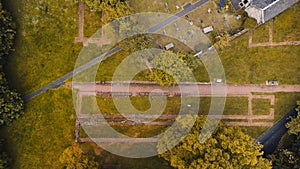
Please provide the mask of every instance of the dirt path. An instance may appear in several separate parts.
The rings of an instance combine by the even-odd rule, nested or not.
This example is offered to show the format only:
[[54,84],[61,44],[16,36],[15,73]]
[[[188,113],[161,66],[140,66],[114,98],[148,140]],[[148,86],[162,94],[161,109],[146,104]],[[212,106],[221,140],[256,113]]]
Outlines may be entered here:
[[249,36],[248,45],[250,48],[253,47],[271,46],[278,46],[295,45],[300,45],[300,41],[294,41],[278,42],[273,42],[273,27],[274,29],[273,19],[269,21],[270,26],[269,27],[269,42],[255,43],[253,43],[253,30],[250,30],[249,32]]
[[[192,84],[194,83],[186,84],[182,84],[181,88],[178,86],[162,87],[157,84],[140,82],[134,82],[134,84],[130,84],[129,90],[128,87],[128,82],[118,82],[111,83],[109,82],[105,84],[85,83],[79,83],[73,82],[73,89],[76,89],[86,95],[94,95],[104,93],[113,93],[116,95],[124,93],[128,93],[132,96],[137,96],[142,95],[153,92],[154,90],[158,91],[155,93],[166,94],[169,96],[173,96],[179,94],[191,95],[195,95],[195,93],[199,93],[200,96],[211,95],[211,91],[212,89],[211,84]],[[280,85],[276,86],[256,85],[251,84],[239,85],[235,85],[229,84],[225,87],[227,95],[248,95],[255,92],[260,93],[265,93],[288,92],[300,92],[300,85]],[[190,88],[190,86],[194,86]],[[195,91],[198,90],[199,92]]]
[[85,40],[84,33],[84,9],[85,5],[84,2],[79,2],[78,12],[79,20],[78,26],[79,28],[78,33],[78,37],[75,38],[75,42],[83,42],[85,45],[86,38]]
[[[273,126],[274,114],[274,108],[270,107],[268,115],[253,115],[253,99],[266,99],[270,100],[270,106],[274,106],[275,102],[275,96],[270,94],[277,92],[300,92],[300,85],[281,85],[277,86],[255,85],[250,84],[248,85],[227,85],[226,87],[227,95],[238,97],[248,97],[248,111],[247,115],[208,115],[217,118],[224,119],[226,124],[232,126],[263,126],[268,127]],[[135,82],[128,87],[129,82],[123,82],[115,83],[108,82],[104,84],[86,83],[73,83],[72,87],[78,91],[78,98],[82,98],[82,96],[94,96],[105,93],[108,96],[113,93],[117,95],[119,94],[123,96],[129,96],[148,95],[154,91],[158,94],[171,96],[179,95],[183,93],[186,95],[195,95],[195,90],[186,90],[192,85],[197,86],[196,91],[198,88],[200,96],[211,96],[211,84],[208,83],[204,84],[203,83],[181,84],[184,91],[180,90],[179,86],[162,87],[155,83],[150,82]],[[173,124],[178,115],[144,115],[136,114],[126,115],[127,117],[136,121],[131,121],[119,114],[113,115],[104,115],[104,118],[97,117],[97,114],[93,116],[89,114],[85,114],[82,111],[82,114],[77,115],[77,121],[76,125],[88,126],[115,125],[135,126],[142,125],[148,125],[146,126],[156,125],[169,126]],[[76,129],[76,137],[78,142],[93,142],[91,141],[100,142],[157,142],[157,138],[84,138],[80,138],[78,129]],[[144,119],[157,119],[154,121],[143,123]],[[256,95],[252,93],[270,93],[267,95]],[[81,101],[77,102],[81,104]]]
[[[195,84],[196,88],[189,90],[189,86],[193,84],[182,84],[184,91],[181,91],[178,86],[162,87],[157,84],[153,83],[139,82],[134,82],[128,89],[127,82],[122,82],[120,83],[108,83],[104,84],[86,83],[73,83],[73,88],[78,90],[78,98],[82,98],[82,96],[94,96],[98,95],[111,97],[112,96],[122,97],[129,96],[138,96],[159,95],[163,95],[171,97],[174,96],[180,96],[181,94],[185,95],[196,96],[195,94],[197,89],[200,91],[198,96],[211,96],[211,84]],[[246,124],[245,122],[233,123],[229,122],[228,125],[257,126],[261,125],[265,126],[269,126],[273,124],[269,122],[265,123],[261,122],[258,123],[252,120],[274,120],[274,108],[269,108],[269,115],[253,115],[253,104],[252,106],[253,99],[265,99],[270,100],[270,106],[274,106],[275,102],[275,95],[255,95],[252,93],[267,93],[271,94],[277,92],[300,92],[300,85],[283,85],[277,86],[255,85],[227,85],[226,88],[227,94],[231,97],[248,97],[248,115],[229,115],[215,116],[213,117],[231,120],[247,120]],[[132,115],[136,119],[140,119],[140,120],[149,118],[158,119],[174,119],[178,116],[166,115],[161,116],[159,115],[148,116],[144,115],[140,116],[136,115]],[[127,120],[122,117],[112,115],[110,116],[105,116],[106,120],[116,125],[122,121]],[[171,123],[149,123],[149,125],[168,125]],[[87,121],[90,119],[82,116],[78,118],[83,121]],[[107,121],[100,121],[99,125],[100,124]]]

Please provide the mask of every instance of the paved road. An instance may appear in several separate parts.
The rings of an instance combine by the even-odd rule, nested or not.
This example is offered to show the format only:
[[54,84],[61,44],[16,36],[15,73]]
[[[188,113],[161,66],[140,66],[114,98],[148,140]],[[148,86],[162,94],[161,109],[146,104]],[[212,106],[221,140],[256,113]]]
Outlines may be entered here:
[[297,116],[296,105],[294,108],[283,117],[274,125],[268,130],[261,135],[260,137],[255,140],[255,144],[259,142],[263,145],[263,146],[262,150],[264,151],[264,155],[267,155],[275,151],[276,148],[278,144],[282,137],[288,130],[285,126],[285,125],[289,120],[289,118],[287,117],[293,116],[293,117]]
[[98,57],[79,67],[75,69],[71,72],[63,76],[51,83],[30,94],[24,97],[25,101],[27,101],[38,95],[47,90],[52,88],[56,88],[59,87],[64,84],[64,81],[70,78],[74,75],[88,69],[90,67],[100,62],[106,58],[116,53],[121,50],[118,46],[110,51],[105,53]]
[[[71,72],[61,77],[49,84],[30,94],[24,97],[25,101],[27,101],[47,90],[52,88],[56,88],[64,84],[64,81],[70,78],[74,75],[83,71],[96,64],[100,62],[106,58],[120,51],[121,49],[120,47],[116,47],[110,51],[106,53],[105,53],[100,56],[81,66],[75,69]],[[168,18],[162,22],[148,29],[148,33],[153,33],[157,31],[163,27],[171,23],[176,20],[180,17],[189,13],[202,5],[207,2],[209,1],[207,0],[201,0],[193,4],[187,6],[181,11]]]

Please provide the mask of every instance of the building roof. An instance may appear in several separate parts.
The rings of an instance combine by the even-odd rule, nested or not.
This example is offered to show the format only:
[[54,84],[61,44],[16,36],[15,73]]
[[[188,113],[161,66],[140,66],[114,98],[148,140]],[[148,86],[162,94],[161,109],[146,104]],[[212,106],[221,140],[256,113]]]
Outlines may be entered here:
[[231,0],[231,3],[235,10],[239,10],[241,7],[239,5],[240,0]]
[[281,1],[279,0],[252,0],[252,1],[251,5],[261,9],[263,9],[269,5],[273,4],[271,3],[276,3],[276,1]]
[[[300,1],[298,0],[253,0],[249,3],[251,4],[246,8],[246,11],[250,17],[252,17],[256,19],[258,23],[262,23],[266,22],[271,19],[278,15],[282,12],[289,8],[296,3]],[[256,10],[250,10],[252,9],[258,9]],[[258,13],[259,12],[257,10],[262,11]]]
[[[273,2],[268,5],[264,6],[264,8],[262,8],[264,11],[264,22],[265,22],[273,18],[281,13],[292,6],[293,5],[299,1],[300,0],[272,0],[275,2]],[[260,1],[258,0],[254,0],[253,2]],[[266,1],[268,1],[267,0],[263,0]],[[268,0],[269,1],[271,0]]]

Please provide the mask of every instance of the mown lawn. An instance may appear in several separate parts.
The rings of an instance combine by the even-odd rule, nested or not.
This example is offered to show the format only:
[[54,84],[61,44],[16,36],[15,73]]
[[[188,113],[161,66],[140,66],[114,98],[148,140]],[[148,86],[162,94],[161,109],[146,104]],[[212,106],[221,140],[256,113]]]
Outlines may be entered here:
[[78,33],[78,27],[77,4],[61,0],[53,2],[47,1],[40,1],[40,3],[36,3],[35,1],[24,1],[19,1],[13,3],[18,7],[15,12],[16,20],[18,24],[18,34],[16,42],[16,50],[11,57],[10,57],[6,66],[6,71],[10,81],[13,86],[24,95],[28,94],[36,90],[63,75],[69,72],[74,68],[74,64],[81,48],[82,44],[75,44],[74,39]]
[[73,106],[71,94],[71,90],[67,89],[60,89],[58,90],[52,90],[47,92],[32,100],[26,104],[26,110],[23,116],[12,124],[12,125],[1,130],[1,137],[5,137],[8,143],[7,148],[13,160],[12,164],[12,168],[18,169],[21,168],[60,168],[61,166],[58,160],[64,149],[71,145],[74,141],[74,126],[76,117]]
[[269,34],[270,22],[271,21],[267,22],[264,24],[253,30],[253,35],[252,39],[253,37],[252,42],[255,43],[260,43],[269,42]]
[[[226,98],[226,102],[224,110],[224,115],[247,115],[248,107],[248,99],[245,97],[230,97],[230,96]],[[97,102],[101,113],[108,114],[116,114],[120,113],[129,114],[134,114],[131,108],[125,106],[125,103],[121,112],[119,112],[115,106],[114,102],[112,98],[97,97]],[[197,111],[203,115],[208,114],[211,102],[211,97],[204,97],[196,98],[192,97],[187,99],[190,103],[192,107],[197,104],[199,105],[199,109],[193,111]],[[178,114],[181,107],[181,97],[171,97],[167,99],[166,106],[162,114]],[[131,103],[134,107],[136,109],[140,111],[147,111],[151,106],[150,102],[148,97],[130,97]],[[116,101],[124,102],[125,98],[116,98]],[[161,105],[157,104],[153,104],[153,107],[161,107],[165,105]],[[195,101],[199,100],[199,103],[195,102]]]
[[270,100],[268,99],[253,99],[252,102],[252,107],[253,115],[269,115],[270,113],[270,108],[274,107],[270,105]]
[[300,27],[300,22],[299,18],[300,14],[299,7],[300,9],[300,4],[299,2],[284,12],[274,19],[274,36],[273,34],[274,40],[275,42],[290,41],[300,41],[300,31],[299,33]]
[[300,49],[298,46],[289,46],[267,47],[262,47],[248,48],[248,34],[246,34],[241,37],[231,42],[231,46],[226,48],[225,50],[219,52],[219,55],[222,61],[224,68],[226,76],[227,83],[240,84],[264,84],[266,80],[274,79],[278,80],[282,84],[299,84],[300,82],[299,74],[300,66],[300,61],[299,57]]
[[[273,106],[275,110],[274,119],[274,120],[269,121],[275,123],[279,120],[287,113],[296,105],[296,101],[300,100],[300,94],[299,92],[297,93],[275,93],[275,105]],[[270,128],[268,127],[241,127],[244,128],[247,133],[254,138],[256,138],[261,134],[268,129]],[[267,111],[267,103],[264,101],[260,101],[256,102],[255,100],[256,104],[261,104],[262,107],[259,108],[259,110],[266,109]],[[258,110],[258,107],[254,109],[254,110]],[[267,114],[265,113],[261,113],[261,114],[258,115]],[[258,113],[254,113],[257,115],[259,114]]]
[[[16,50],[10,58],[5,68],[10,82],[24,95],[28,94],[56,79],[72,70],[82,45],[73,43],[78,33],[78,26],[77,5],[68,1],[38,1],[40,2],[20,0],[6,2],[13,3],[14,15],[17,19],[18,35],[16,42]],[[12,168],[60,168],[58,159],[63,150],[74,142],[75,114],[70,90],[62,88],[48,91],[26,103],[26,109],[24,115],[10,126],[1,129],[1,137],[5,137],[8,142],[7,148],[14,160]],[[296,46],[248,48],[248,33],[232,42],[231,46],[219,52],[226,74],[228,83],[248,84],[247,83],[261,84],[270,79],[277,79],[282,84],[299,84],[300,80],[299,76],[300,64],[299,58],[300,48]],[[108,163],[121,164],[121,168],[168,168],[161,159],[156,157],[145,159],[129,159],[107,154]],[[295,105],[295,101],[300,99],[299,93],[290,94],[276,93],[275,121],[279,119]],[[102,63],[96,78],[102,80],[110,80],[114,69],[125,55],[120,54],[109,58]],[[86,12],[86,35],[90,36],[99,28],[99,20],[99,14]],[[278,25],[283,22],[284,18],[291,15],[291,30],[299,30],[297,26],[299,13],[295,13],[295,6],[288,13],[280,15],[273,25]],[[244,100],[228,99],[226,106],[226,114],[238,112],[244,108]],[[117,113],[110,99],[98,98],[98,104],[104,113]],[[166,113],[177,113],[181,101],[177,98],[169,98]],[[135,107],[140,110],[144,110],[149,107],[148,98],[132,98]],[[209,111],[210,98],[201,98],[200,103],[200,113],[205,114]],[[245,127],[246,131],[254,138],[268,128],[253,127]],[[275,35],[281,40],[288,34],[284,33],[285,27],[275,26]],[[171,13],[175,13],[175,6],[179,1],[174,2],[168,1]],[[149,11],[165,10],[163,6],[150,6]],[[288,32],[289,37],[298,37],[299,31]],[[134,8],[139,9],[140,5],[150,3],[137,1]],[[91,144],[82,144],[88,147]]]

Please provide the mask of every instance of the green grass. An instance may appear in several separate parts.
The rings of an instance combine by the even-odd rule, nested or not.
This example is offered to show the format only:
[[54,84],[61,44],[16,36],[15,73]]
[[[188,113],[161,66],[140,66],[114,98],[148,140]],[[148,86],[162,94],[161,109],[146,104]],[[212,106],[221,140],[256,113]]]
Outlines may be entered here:
[[[74,43],[74,39],[78,34],[78,24],[77,5],[66,1],[52,1],[46,2],[50,13],[45,13],[45,8],[36,11],[37,3],[33,1],[8,1],[12,4],[13,11],[18,24],[18,35],[16,41],[16,50],[9,59],[5,69],[10,82],[24,95],[30,93],[72,70],[82,45]],[[27,103],[26,110],[23,116],[8,127],[1,129],[1,137],[5,137],[8,143],[7,147],[13,159],[13,168],[60,168],[58,159],[63,150],[74,142],[75,116],[71,94],[68,89],[48,90]],[[261,84],[270,79],[277,79],[282,84],[299,84],[300,80],[298,75],[300,68],[300,61],[298,57],[300,50],[297,46],[270,47],[248,48],[248,33],[232,42],[231,46],[219,53],[225,70],[228,83],[248,83]],[[296,6],[276,18],[274,24],[276,41],[289,40],[298,40],[299,32],[298,15],[299,2]],[[106,153],[105,158],[107,163],[120,164],[122,168],[170,168],[158,157],[143,159],[129,159],[116,156]],[[287,94],[283,93],[276,93],[275,118],[274,123],[291,109],[300,98],[300,93]],[[119,55],[113,56],[102,62],[96,79],[103,80],[108,80],[112,77],[114,68],[123,60],[125,53],[120,53]],[[99,21],[100,15],[86,11],[86,21],[85,30],[86,36],[92,35],[99,27]],[[226,114],[241,112],[242,109],[246,109],[245,100],[240,100],[236,98],[228,98],[225,111]],[[117,113],[111,100],[107,98],[98,98],[97,102],[103,113]],[[138,9],[145,4],[150,4],[149,11],[164,10],[163,3],[159,0],[160,5],[156,5],[151,1],[137,1],[133,0],[129,3],[135,2],[134,9]],[[176,114],[180,105],[180,98],[169,98],[165,113]],[[135,108],[143,111],[149,107],[148,98],[132,98]],[[255,138],[268,128],[262,127],[244,127],[249,135]],[[200,114],[208,113],[211,98],[205,97],[200,99]],[[145,129],[144,133],[138,135],[143,136],[162,130],[159,127],[154,130]],[[172,13],[176,12],[174,7],[179,1],[168,1],[169,6]],[[137,129],[124,129],[125,133],[134,135]],[[208,77],[202,78],[198,75],[206,72],[200,68],[196,77],[202,81]],[[40,21],[34,26],[32,22],[32,17],[37,17]],[[92,144],[81,144],[86,147]],[[143,79],[140,74],[137,78]],[[283,22],[287,19],[291,22]],[[258,36],[257,40],[262,40]]]
[[[129,4],[133,9],[136,13],[143,12],[156,12],[167,13],[167,11],[165,7],[165,3],[167,3],[169,8],[170,14],[173,14],[178,12],[183,9],[180,7],[190,2],[196,2],[196,0],[169,0],[163,1],[157,0],[149,1],[131,0],[129,2]],[[177,5],[181,8],[177,9],[176,10],[176,6]]]
[[299,84],[300,82],[299,76],[297,76],[300,69],[300,60],[297,58],[300,52],[300,48],[296,46],[289,46],[267,47],[262,47],[248,48],[248,34],[246,34],[231,42],[231,46],[218,53],[222,61],[226,76],[227,83],[248,84],[264,84],[266,80],[274,79],[278,80],[282,84]]
[[1,133],[1,137],[6,137],[8,144],[7,148],[13,160],[12,168],[59,168],[60,166],[58,159],[64,149],[74,142],[74,128],[76,116],[72,104],[71,91],[67,89],[61,89],[57,90],[52,90],[45,93],[27,103],[24,115],[10,126],[2,129]]
[[266,23],[253,30],[253,40],[252,38],[253,43],[260,43],[269,42],[269,28],[270,22],[266,22]]
[[244,131],[246,133],[252,137],[254,139],[256,139],[257,138],[267,130],[270,128],[268,127],[259,127],[255,126],[257,127],[241,127]]
[[275,117],[274,122],[278,121],[284,115],[290,111],[296,104],[296,102],[300,100],[300,94],[299,92],[297,93],[276,93],[275,96],[276,97],[275,104]]
[[[116,108],[115,106],[112,98],[98,97],[97,98],[97,102],[101,113],[106,114],[118,114],[119,112]],[[178,97],[174,97],[170,98],[167,98],[167,103],[166,107],[163,112],[165,114],[177,114],[180,107],[180,98]],[[149,110],[147,109],[150,108],[150,103],[148,97],[131,97],[130,100],[132,101],[132,105],[138,110],[143,111]],[[121,113],[128,114],[133,114],[134,112],[129,106],[125,104],[122,107]],[[128,99],[124,98],[118,98],[115,100],[122,102]],[[153,107],[157,107],[158,109],[161,107],[155,106]]]
[[274,40],[275,42],[290,41],[300,41],[300,32],[297,30],[300,30],[300,20],[298,19],[300,15],[299,6],[300,8],[300,4],[299,2],[293,6],[282,13],[274,19],[274,36],[273,34]]
[[13,87],[17,89],[23,94],[28,94],[36,90],[63,75],[69,72],[74,68],[74,64],[82,44],[75,44],[74,39],[78,33],[78,27],[77,4],[64,1],[54,1],[56,2],[44,1],[38,7],[38,3],[31,1],[18,1],[13,3],[19,8],[15,10],[15,14],[18,25],[18,35],[16,41],[16,50],[10,58],[5,68],[10,81]]
[[[224,115],[247,115],[248,109],[248,99],[245,97],[227,97],[225,106],[224,111]],[[98,97],[97,98],[97,102],[100,109],[102,113],[107,114],[118,114],[119,112],[116,108],[115,106],[112,98]],[[170,97],[168,98],[167,99],[167,103],[166,107],[163,112],[165,114],[178,114],[180,109],[181,103],[181,98],[179,97]],[[151,107],[148,97],[130,97],[131,103],[137,110],[144,111],[148,110]],[[211,99],[210,97],[201,97],[198,104],[199,104],[199,110],[195,110],[197,111],[201,114],[207,114],[209,111]],[[128,105],[126,101],[122,107],[121,113],[128,114],[134,114],[131,108]],[[192,97],[187,99],[189,100],[191,105],[195,105],[197,100],[200,98],[196,98]],[[118,98],[115,100],[122,102],[126,100],[125,98]],[[157,107],[157,104],[153,104],[156,105]]]
[[252,102],[252,109],[253,115],[269,115],[270,113],[270,109],[272,106],[270,104],[270,100],[268,99],[253,99]]
[[246,97],[227,97],[226,100],[226,102],[223,115],[247,115],[248,111],[248,98]]
[[[287,113],[296,105],[296,101],[300,100],[300,93],[275,93],[275,107],[274,105],[275,111],[274,120],[270,121],[275,123],[279,120]],[[252,138],[256,138],[261,134],[268,129],[270,128],[268,127],[241,127],[245,129],[246,133],[250,135]],[[266,106],[267,103],[260,102],[260,104],[262,104]]]

